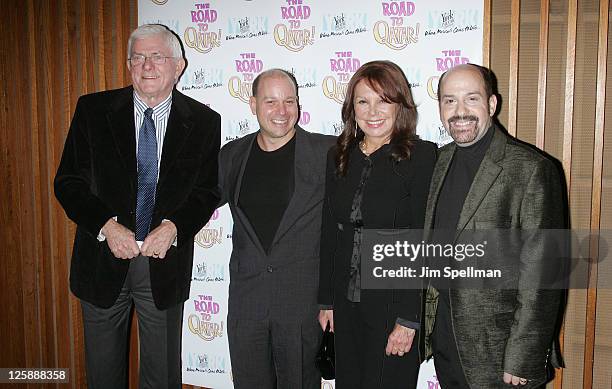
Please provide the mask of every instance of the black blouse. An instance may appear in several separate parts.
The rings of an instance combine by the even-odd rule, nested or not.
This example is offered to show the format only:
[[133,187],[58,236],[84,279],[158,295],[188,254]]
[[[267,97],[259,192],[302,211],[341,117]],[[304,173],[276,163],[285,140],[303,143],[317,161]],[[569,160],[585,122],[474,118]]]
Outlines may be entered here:
[[[335,163],[336,147],[332,148],[328,155],[326,176],[326,191],[323,210],[319,296],[319,304],[331,306],[335,296],[341,295],[354,302],[361,301],[362,294],[359,270],[360,266],[361,228],[376,229],[405,228],[422,229],[429,186],[436,158],[436,147],[433,143],[417,140],[412,148],[410,159],[398,162],[393,161],[390,156],[391,145],[385,145],[369,156],[365,155],[355,146],[350,154],[346,177],[337,178],[335,173],[336,169]],[[420,291],[408,290],[395,290],[380,294],[381,298],[390,298],[400,318],[418,323],[420,315]]]

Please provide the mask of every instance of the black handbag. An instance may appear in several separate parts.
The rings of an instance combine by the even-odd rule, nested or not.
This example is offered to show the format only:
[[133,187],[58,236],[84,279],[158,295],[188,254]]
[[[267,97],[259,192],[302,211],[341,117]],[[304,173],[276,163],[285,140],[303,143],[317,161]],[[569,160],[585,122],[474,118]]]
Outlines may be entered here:
[[330,323],[328,322],[324,333],[322,339],[320,347],[316,357],[315,363],[320,372],[323,379],[328,380],[335,379],[335,362],[334,339],[334,333],[330,331]]

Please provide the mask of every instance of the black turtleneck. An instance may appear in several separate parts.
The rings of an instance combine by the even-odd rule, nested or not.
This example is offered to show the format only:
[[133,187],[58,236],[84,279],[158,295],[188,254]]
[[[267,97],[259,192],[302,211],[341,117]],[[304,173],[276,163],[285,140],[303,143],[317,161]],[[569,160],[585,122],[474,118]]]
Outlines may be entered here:
[[456,229],[464,202],[467,195],[484,156],[490,145],[494,132],[493,126],[491,126],[483,137],[473,145],[463,147],[457,146],[440,192],[436,208],[434,224],[434,228],[439,229],[452,230]]
[[[489,147],[495,131],[492,125],[483,137],[473,145],[463,147],[457,146],[440,192],[435,212],[434,225],[434,240],[444,243],[450,243],[454,236],[465,199],[468,193],[482,161]],[[447,302],[448,295],[447,291],[441,291],[442,302]],[[435,285],[442,289],[442,285]]]

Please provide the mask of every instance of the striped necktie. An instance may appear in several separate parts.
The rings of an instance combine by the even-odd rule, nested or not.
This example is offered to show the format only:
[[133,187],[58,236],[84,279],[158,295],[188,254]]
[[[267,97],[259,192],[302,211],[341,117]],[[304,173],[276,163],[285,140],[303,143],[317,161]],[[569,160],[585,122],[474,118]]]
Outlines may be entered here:
[[139,138],[137,154],[138,178],[137,204],[136,207],[136,241],[143,241],[147,235],[149,231],[155,203],[155,193],[156,189],[158,172],[157,153],[157,145],[155,125],[152,118],[153,108],[147,108],[144,113],[144,119],[141,127],[139,131]]

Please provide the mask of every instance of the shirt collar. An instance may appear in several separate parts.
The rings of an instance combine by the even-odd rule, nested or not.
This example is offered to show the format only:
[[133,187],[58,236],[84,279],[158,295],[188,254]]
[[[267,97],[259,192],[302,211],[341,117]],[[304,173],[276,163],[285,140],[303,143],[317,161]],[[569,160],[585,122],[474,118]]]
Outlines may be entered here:
[[[161,102],[154,107],[152,107],[153,111],[153,115],[156,117],[160,117],[166,115],[169,111],[171,106],[172,100],[172,93],[170,93],[167,98],[166,98]],[[147,104],[141,99],[135,91],[133,93],[134,107],[137,112],[144,115],[144,111],[149,108]]]

